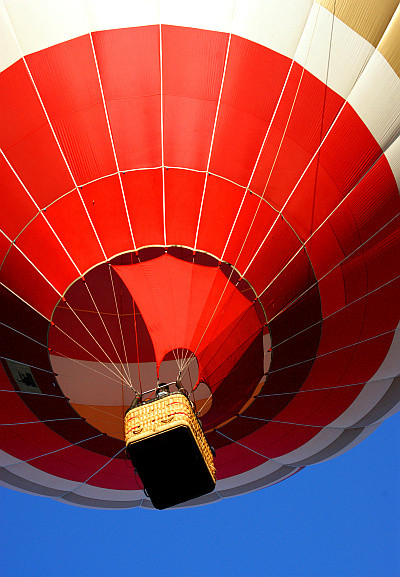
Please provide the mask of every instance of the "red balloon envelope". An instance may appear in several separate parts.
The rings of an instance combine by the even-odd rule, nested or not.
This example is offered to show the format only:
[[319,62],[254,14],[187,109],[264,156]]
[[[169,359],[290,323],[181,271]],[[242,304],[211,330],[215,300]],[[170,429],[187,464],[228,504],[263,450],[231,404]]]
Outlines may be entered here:
[[158,379],[174,381],[179,373],[199,414],[209,442],[216,450],[217,490],[188,504],[206,503],[271,485],[313,464],[340,454],[361,441],[400,406],[400,225],[400,54],[399,50],[400,14],[397,0],[386,3],[318,0],[228,0],[195,4],[179,0],[98,2],[93,0],[6,0],[0,11],[0,186],[0,358],[0,484],[88,507],[152,507],[125,458],[122,419],[137,390],[149,397]]

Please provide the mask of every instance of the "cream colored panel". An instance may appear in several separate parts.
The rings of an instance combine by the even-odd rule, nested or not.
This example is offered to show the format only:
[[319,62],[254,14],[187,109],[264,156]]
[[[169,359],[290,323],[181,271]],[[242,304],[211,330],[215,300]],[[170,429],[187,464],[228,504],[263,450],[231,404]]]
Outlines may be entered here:
[[332,89],[346,99],[374,50],[372,46],[360,36],[357,35],[339,19],[333,17],[331,13],[316,3],[312,10],[295,55],[295,60]]
[[232,32],[237,35],[251,40],[262,45],[266,46],[279,53],[292,58],[295,52],[311,8],[313,4],[313,0],[236,0]]
[[[202,0],[202,2],[194,2],[186,0],[160,0],[160,15],[161,23],[216,31],[227,32],[231,30],[235,0]],[[248,2],[250,11],[252,8],[252,2]]]
[[[271,352],[271,338],[269,333],[263,335],[263,340],[264,362],[264,373],[268,372],[270,366],[272,353]],[[265,375],[262,380],[266,381],[265,380]]]
[[20,58],[20,54],[7,13],[3,4],[0,4],[0,72],[10,66]]
[[364,122],[384,151],[398,134],[400,123],[400,82],[399,77],[380,53],[375,51],[349,98],[349,102]]
[[85,8],[82,0],[18,0],[5,0],[5,5],[15,32],[24,55],[82,35],[88,32],[88,22]]
[[[126,385],[122,385],[120,377],[116,373],[120,369],[120,365],[115,366],[110,363],[101,363],[94,361],[80,361],[54,355],[50,355],[53,371],[58,374],[57,380],[64,394],[69,397],[72,403],[79,404],[120,406],[122,399],[122,388],[123,386],[125,404],[129,404],[132,400],[135,393]],[[146,384],[144,390],[154,388],[156,383],[156,363],[140,363],[141,381]],[[139,382],[138,365],[130,362],[129,367],[124,363],[123,367],[126,375],[130,375],[135,387],[140,388]],[[176,366],[176,362],[171,361]]]
[[117,371],[110,363],[104,364],[92,361],[76,361],[67,358],[51,355],[51,361],[54,372],[58,375],[57,380],[64,394],[69,398],[72,403],[83,404],[121,405],[121,381],[112,373]]
[[333,13],[348,26],[374,46],[377,46],[396,9],[398,4],[398,0],[315,0],[320,4]]
[[86,0],[88,14],[90,25],[92,31],[125,28],[152,25],[159,23],[159,0],[114,0],[112,1]]

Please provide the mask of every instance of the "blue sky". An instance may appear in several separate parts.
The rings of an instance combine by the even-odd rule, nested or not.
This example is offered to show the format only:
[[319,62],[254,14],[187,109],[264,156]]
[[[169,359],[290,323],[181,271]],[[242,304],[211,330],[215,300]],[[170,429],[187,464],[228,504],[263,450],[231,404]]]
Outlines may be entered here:
[[136,576],[239,576],[376,577],[396,577],[400,572],[400,413],[386,422],[364,442],[345,454],[330,461],[307,468],[290,479],[267,489],[212,505],[185,510],[155,511],[136,509],[121,511],[99,511],[64,505],[46,498],[28,495],[0,488],[1,525],[0,572],[1,576],[56,576],[87,575],[99,577],[107,575]]

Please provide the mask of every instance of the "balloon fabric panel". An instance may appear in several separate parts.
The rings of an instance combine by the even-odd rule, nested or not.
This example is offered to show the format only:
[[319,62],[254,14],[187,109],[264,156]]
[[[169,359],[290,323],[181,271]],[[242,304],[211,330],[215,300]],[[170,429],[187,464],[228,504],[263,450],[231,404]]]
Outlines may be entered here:
[[[124,460],[121,419],[137,388],[146,396],[155,385],[158,368],[173,379],[181,369],[211,444],[217,449],[218,489],[205,502],[253,490],[288,478],[304,466],[334,456],[359,442],[395,409],[399,324],[398,293],[399,169],[397,137],[398,51],[396,1],[379,8],[375,3],[302,2],[289,15],[288,2],[238,5],[232,9],[172,12],[164,1],[161,24],[147,6],[123,15],[119,7],[98,8],[91,16],[92,32],[77,1],[72,8],[57,0],[48,15],[51,28],[36,20],[45,4],[29,3],[25,12],[11,1],[6,7],[22,53],[7,27],[1,63],[0,175],[2,188],[0,231],[2,403],[0,480],[7,485],[85,506],[108,507],[149,506],[141,485]],[[115,271],[137,271],[121,277]]]

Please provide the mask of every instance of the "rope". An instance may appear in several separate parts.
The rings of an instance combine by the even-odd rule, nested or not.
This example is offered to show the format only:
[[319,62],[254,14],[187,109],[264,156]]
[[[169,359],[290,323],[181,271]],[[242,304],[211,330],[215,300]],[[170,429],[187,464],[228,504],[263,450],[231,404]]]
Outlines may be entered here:
[[400,274],[393,279],[376,288],[371,291],[352,301],[330,314],[318,321],[312,324],[298,332],[294,334],[273,346],[271,350],[273,350],[279,346],[283,344],[305,332],[317,325],[339,313],[348,307],[349,307],[387,286],[393,282],[400,279]]
[[63,421],[76,420],[83,420],[82,417],[69,417],[71,418],[66,418],[50,419],[33,421],[29,422],[9,423],[0,423],[0,427],[5,426],[12,426],[34,424],[38,423],[55,422]]
[[386,382],[386,378],[381,380],[364,382],[365,380],[357,383],[353,383],[342,385],[338,385],[327,387],[323,387],[315,389],[307,389],[303,390],[301,389],[297,391],[289,392],[272,393],[264,394],[257,395],[257,398],[263,398],[280,396],[287,395],[293,395],[310,393],[322,391],[339,389],[344,388],[365,385],[369,383],[373,383]]
[[294,304],[299,301],[302,297],[315,287],[325,278],[337,268],[343,264],[343,263],[357,252],[383,230],[387,226],[400,216],[400,211],[391,219],[386,223],[377,231],[350,253],[343,259],[334,266],[326,273],[319,278],[316,282],[311,285],[304,291],[300,295],[296,297],[286,305],[283,309],[270,319],[269,320],[269,324],[273,321]]
[[[261,198],[249,230],[242,244],[224,288],[218,302],[207,326],[201,337],[199,342],[195,350],[189,359],[190,364],[197,351],[213,319],[228,286],[245,245],[259,209],[261,202]],[[274,167],[280,151],[287,128],[294,106],[304,73],[304,66],[303,68],[291,109],[281,141],[272,167],[263,192],[263,197],[265,192]],[[254,173],[270,130],[285,89],[294,61],[293,59],[279,99],[268,127],[267,132],[253,170],[252,175]],[[230,237],[236,224],[237,220],[246,196],[250,182],[250,180],[244,194],[242,201],[235,218],[233,226],[228,236],[228,240],[221,256],[220,263],[222,260]],[[196,250],[197,239],[201,213],[205,192],[205,187],[204,187],[195,242],[194,250]],[[307,59],[309,54],[317,20],[316,19],[307,54]],[[274,225],[279,218],[280,214],[277,215]],[[226,69],[226,60],[225,65],[224,74]],[[210,150],[209,161],[211,154],[211,148]],[[233,295],[230,296],[229,302]],[[319,12],[319,4],[318,6],[318,14]],[[243,278],[245,271],[241,278]],[[222,84],[221,91],[222,93]]]
[[[115,306],[118,320],[119,328],[121,336],[121,341],[124,353],[126,365],[127,365],[128,379],[132,386],[132,379],[130,371],[130,368],[128,360],[126,347],[122,327],[121,318],[121,314],[118,305],[112,273],[111,265],[109,263],[108,268],[112,289],[114,301]],[[122,287],[121,289],[120,297],[121,301],[121,312],[122,310]]]
[[95,435],[86,439],[73,443],[71,443],[68,445],[59,449],[48,452],[25,460],[21,460],[15,463],[6,466],[5,468],[9,469],[9,467],[16,466],[28,463],[35,460],[52,454],[57,453],[70,448],[99,437],[103,436],[105,434],[102,433]]
[[[117,366],[98,341],[84,323],[79,316],[69,304],[67,301],[65,301],[67,306],[77,319],[93,340],[105,356],[110,362],[112,366],[116,369],[118,376],[125,382],[127,386],[131,386],[129,382],[124,376]],[[56,327],[63,332],[59,327]],[[77,344],[80,346],[78,342]]]
[[296,467],[282,463],[273,458],[268,457],[261,453],[231,438],[226,435],[219,430],[215,428],[215,432],[227,439],[231,442],[238,445],[247,450],[265,459],[265,460],[274,462],[281,466],[285,466],[290,467],[294,469],[296,469],[299,467]]
[[[115,352],[121,367],[120,371],[121,375],[124,374],[126,379],[128,383],[130,383],[130,379],[126,369],[122,362],[121,356],[120,356],[108,330],[101,313],[100,312],[96,303],[90,290],[87,282],[84,282],[86,288],[92,301],[98,315],[103,326],[105,330],[109,340]],[[118,312],[117,308],[117,315],[119,320]]]
[[137,328],[136,315],[136,306],[134,300],[133,302],[133,307],[134,323],[135,335],[136,351],[137,355],[138,373],[140,391],[140,395],[144,394],[143,393],[142,382],[141,378],[140,365],[139,347],[138,340]]
[[[122,376],[119,371],[118,367],[114,367],[118,370],[116,374],[111,368],[101,361],[94,355],[79,343],[62,329],[56,325],[54,325],[57,329],[71,340],[78,346],[105,368],[108,371],[118,379]],[[58,355],[59,355],[72,361],[78,364],[80,364],[86,367],[83,363],[64,354],[56,351]],[[87,367],[96,372],[103,374],[93,368]],[[124,386],[130,387],[129,383],[124,383]],[[119,384],[119,380],[111,379],[115,382]]]
[[125,450],[125,446],[121,449],[103,465],[98,469],[89,477],[83,482],[78,485],[72,490],[67,492],[59,497],[61,499],[65,498],[66,496],[70,494],[75,493],[75,491],[85,485],[96,475],[102,470],[109,464],[111,463],[113,459],[117,457],[121,452]]

